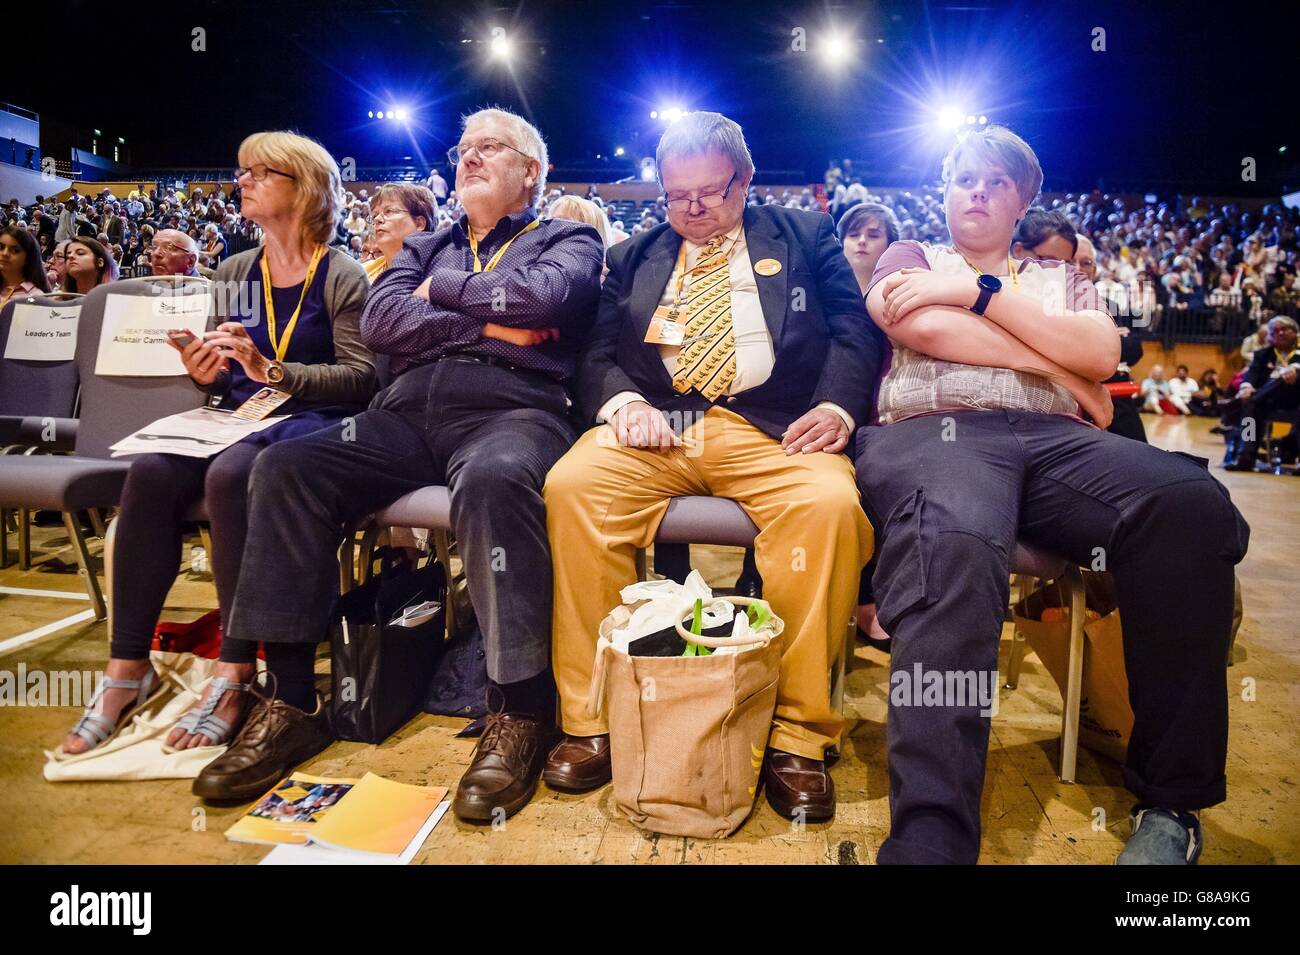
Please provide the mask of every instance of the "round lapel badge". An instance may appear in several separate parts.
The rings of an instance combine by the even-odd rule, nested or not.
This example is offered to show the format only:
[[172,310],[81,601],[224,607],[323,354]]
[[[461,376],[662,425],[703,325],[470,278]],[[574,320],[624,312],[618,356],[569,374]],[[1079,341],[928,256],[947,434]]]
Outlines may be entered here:
[[781,263],[777,260],[772,258],[766,258],[758,261],[754,266],[754,271],[760,275],[765,276],[771,276],[780,272],[782,267]]

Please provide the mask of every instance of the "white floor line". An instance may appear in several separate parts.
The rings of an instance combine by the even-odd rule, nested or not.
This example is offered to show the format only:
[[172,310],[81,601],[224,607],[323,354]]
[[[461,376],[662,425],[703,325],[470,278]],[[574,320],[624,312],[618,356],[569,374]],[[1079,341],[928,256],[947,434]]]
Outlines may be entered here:
[[89,600],[89,596],[84,593],[67,592],[0,586],[0,594],[46,597],[77,600]]
[[0,642],[0,654],[34,641],[42,637],[84,621],[94,619],[94,612],[91,608],[79,613],[20,635],[8,639]]

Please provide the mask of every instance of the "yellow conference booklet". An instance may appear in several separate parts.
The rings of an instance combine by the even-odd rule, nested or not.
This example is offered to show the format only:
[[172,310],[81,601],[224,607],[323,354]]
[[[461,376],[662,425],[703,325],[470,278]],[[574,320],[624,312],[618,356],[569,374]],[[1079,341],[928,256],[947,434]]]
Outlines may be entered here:
[[295,773],[279,783],[248,810],[225,834],[226,838],[236,841],[274,845],[305,845],[313,830],[332,808],[340,804],[342,799],[360,782],[355,779],[331,779]]
[[313,827],[310,833],[310,843],[332,849],[397,857],[406,849],[447,796],[447,787],[422,787],[395,782],[368,772],[335,810]]

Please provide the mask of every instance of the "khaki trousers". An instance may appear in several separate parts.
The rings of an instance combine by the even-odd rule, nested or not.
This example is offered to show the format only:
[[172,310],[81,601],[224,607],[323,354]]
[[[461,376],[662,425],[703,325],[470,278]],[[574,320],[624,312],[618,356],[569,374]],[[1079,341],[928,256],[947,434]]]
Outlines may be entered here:
[[737,501],[760,529],[755,545],[756,563],[764,582],[764,596],[786,624],[771,747],[817,760],[839,739],[843,720],[829,700],[829,673],[854,609],[861,570],[871,556],[874,534],[860,503],[851,462],[843,455],[820,452],[786,455],[778,442],[730,411],[714,407],[683,433],[683,446],[660,451],[618,446],[607,424],[589,430],[549,471],[544,491],[554,571],[553,667],[561,698],[561,726],[568,735],[591,736],[608,732],[604,719],[590,718],[586,709],[599,623],[621,601],[620,589],[635,581],[635,550],[649,547],[672,497],[711,494]]

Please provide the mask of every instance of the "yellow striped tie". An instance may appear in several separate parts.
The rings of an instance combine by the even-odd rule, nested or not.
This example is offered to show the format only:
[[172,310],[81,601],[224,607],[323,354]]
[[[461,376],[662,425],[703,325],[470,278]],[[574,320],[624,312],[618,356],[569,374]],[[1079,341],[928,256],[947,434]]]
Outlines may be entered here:
[[724,236],[718,236],[705,246],[699,262],[688,274],[687,297],[685,304],[685,339],[698,339],[679,349],[673,381],[676,390],[684,394],[695,387],[711,402],[727,391],[736,375],[736,359],[731,312],[728,256],[721,251]]

